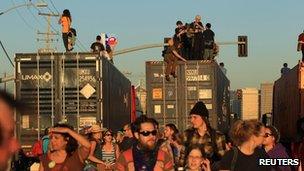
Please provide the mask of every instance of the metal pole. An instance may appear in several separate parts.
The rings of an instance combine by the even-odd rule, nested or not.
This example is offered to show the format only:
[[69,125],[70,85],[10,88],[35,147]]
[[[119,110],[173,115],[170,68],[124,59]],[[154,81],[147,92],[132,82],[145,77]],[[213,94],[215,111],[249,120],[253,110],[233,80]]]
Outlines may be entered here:
[[[37,79],[37,103],[38,103],[37,108],[37,119],[38,119],[37,123],[38,131],[37,140],[41,139],[40,138],[40,81],[41,80]],[[40,74],[40,57],[38,53],[37,55],[37,70],[39,76]]]

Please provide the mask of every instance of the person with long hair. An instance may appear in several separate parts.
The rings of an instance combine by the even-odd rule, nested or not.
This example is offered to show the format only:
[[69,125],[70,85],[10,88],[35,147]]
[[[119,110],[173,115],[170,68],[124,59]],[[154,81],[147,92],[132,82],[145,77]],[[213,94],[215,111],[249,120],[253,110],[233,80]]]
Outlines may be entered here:
[[72,21],[72,18],[69,10],[67,9],[65,9],[60,17],[60,18],[58,22],[58,23],[62,25],[62,36],[63,42],[66,52],[69,52],[70,51],[68,45],[68,34],[70,30]]
[[233,142],[236,147],[233,147],[230,151],[226,152],[219,164],[219,170],[244,171],[258,171],[256,170],[262,171],[271,170],[271,167],[267,166],[258,166],[259,160],[260,159],[270,158],[269,157],[261,146],[265,139],[266,135],[265,128],[262,123],[255,120],[247,120],[243,121],[239,120],[235,122],[230,130],[230,136]]
[[[88,157],[90,150],[91,145],[89,141],[85,138],[79,134],[74,131],[72,127],[66,124],[57,124],[49,130],[50,136],[50,150],[47,154],[43,155],[40,159],[40,164],[39,171],[58,171],[56,170],[65,171],[71,171],[69,170],[78,171],[82,171],[84,167],[84,160]],[[78,142],[81,145],[78,148]]]
[[179,131],[175,125],[176,124],[170,123],[168,124],[166,124],[164,130],[164,136],[165,140],[164,141],[161,145],[160,148],[164,151],[168,153],[174,159],[175,167],[179,166],[178,163],[180,155],[180,152],[183,147],[179,142],[178,144],[177,138],[178,140],[178,135]]
[[102,154],[102,161],[105,163],[104,168],[106,170],[114,170],[114,166],[118,157],[119,157],[119,149],[118,145],[113,142],[113,136],[114,138],[113,132],[109,129],[108,129],[103,132],[102,140],[103,138],[102,148],[101,146]]
[[100,171],[105,165],[105,164],[102,160],[102,148],[101,150],[102,144],[102,130],[100,126],[98,125],[92,125],[90,129],[88,131],[88,138],[91,144],[91,146],[90,153],[88,158],[90,162],[89,163],[91,164],[98,169],[98,167]]
[[204,146],[200,145],[194,145],[189,148],[189,153],[188,153],[186,169],[188,171],[211,171],[210,161],[206,158],[204,150]]

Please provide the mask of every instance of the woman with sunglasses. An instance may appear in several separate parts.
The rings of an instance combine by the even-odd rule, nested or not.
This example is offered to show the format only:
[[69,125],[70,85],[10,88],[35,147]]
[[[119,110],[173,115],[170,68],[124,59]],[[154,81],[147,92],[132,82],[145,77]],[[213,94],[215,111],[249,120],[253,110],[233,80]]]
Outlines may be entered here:
[[[266,126],[265,129],[265,138],[263,144],[263,146],[270,158],[290,158],[287,153],[285,148],[280,142],[279,144],[280,136],[279,131],[273,126]],[[288,171],[291,171],[291,168],[287,166],[278,166],[278,168],[272,170]]]
[[112,131],[108,129],[103,132],[103,142],[101,147],[102,153],[102,160],[105,164],[103,169],[101,170],[114,170],[114,166],[117,159],[119,155],[119,149],[118,145],[113,142],[113,135]]
[[238,119],[233,125],[230,131],[230,136],[233,142],[236,147],[233,147],[230,151],[226,152],[219,164],[219,170],[243,171],[267,171],[272,169],[268,166],[262,166],[258,165],[260,159],[269,158],[264,149],[260,148],[265,138],[265,128],[262,123],[255,120],[247,120],[243,121]]
[[98,169],[99,170],[105,166],[105,164],[102,160],[102,130],[100,126],[96,124],[97,125],[92,125],[90,129],[87,131],[89,132],[87,135],[89,140],[91,144],[90,154],[88,158],[89,161],[87,162],[89,163],[86,167],[89,165],[89,167],[93,167],[92,166]]

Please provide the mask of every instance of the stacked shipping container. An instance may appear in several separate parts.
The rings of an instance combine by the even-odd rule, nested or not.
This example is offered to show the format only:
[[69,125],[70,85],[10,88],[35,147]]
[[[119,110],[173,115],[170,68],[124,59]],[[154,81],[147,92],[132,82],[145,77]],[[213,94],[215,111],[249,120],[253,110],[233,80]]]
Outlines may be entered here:
[[188,120],[189,112],[196,102],[200,100],[205,103],[209,111],[209,118],[210,122],[213,127],[225,132],[227,131],[229,124],[229,88],[230,82],[221,70],[216,62],[210,61],[188,61],[188,63],[179,62],[176,71],[177,76],[176,80],[172,78],[169,82],[165,80],[165,64],[161,61],[148,61],[146,64],[146,74],[147,96],[147,114],[157,119],[160,123],[162,125],[169,123],[173,123],[177,125],[179,129],[184,130],[189,126]]

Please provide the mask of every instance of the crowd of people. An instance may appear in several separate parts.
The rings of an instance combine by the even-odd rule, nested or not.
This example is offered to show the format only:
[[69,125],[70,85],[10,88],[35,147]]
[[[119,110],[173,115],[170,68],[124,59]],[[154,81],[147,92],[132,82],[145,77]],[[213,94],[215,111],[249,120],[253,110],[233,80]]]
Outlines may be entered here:
[[[81,134],[74,131],[73,127],[63,123],[60,123],[48,129],[47,133],[48,141],[44,143],[42,149],[46,149],[39,156],[39,171],[83,171],[81,170],[94,171],[114,170],[117,171],[144,171],[161,170],[165,171],[182,170],[196,171],[227,170],[273,170],[288,171],[297,169],[298,166],[284,166],[280,165],[266,166],[262,166],[258,164],[259,159],[278,158],[297,158],[303,161],[304,153],[303,149],[304,141],[303,136],[301,143],[296,146],[296,156],[291,156],[282,144],[279,143],[280,137],[279,131],[274,126],[265,126],[260,122],[255,120],[237,121],[232,125],[228,136],[211,127],[209,120],[209,113],[204,103],[199,100],[190,111],[189,116],[192,127],[183,131],[179,130],[174,124],[170,123],[166,124],[162,132],[158,123],[155,119],[143,115],[139,117],[132,123],[128,123],[119,131],[115,134],[110,129],[102,128],[97,124],[90,127]],[[8,161],[20,148],[18,140],[14,137],[14,129],[13,112],[15,109],[20,110],[18,103],[9,95],[1,90],[0,98],[0,170],[3,171],[8,167]]]

